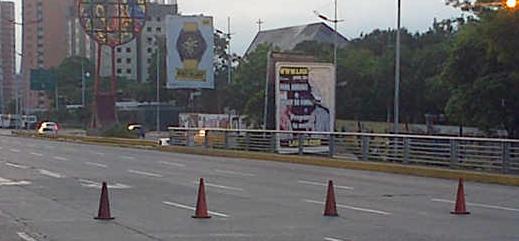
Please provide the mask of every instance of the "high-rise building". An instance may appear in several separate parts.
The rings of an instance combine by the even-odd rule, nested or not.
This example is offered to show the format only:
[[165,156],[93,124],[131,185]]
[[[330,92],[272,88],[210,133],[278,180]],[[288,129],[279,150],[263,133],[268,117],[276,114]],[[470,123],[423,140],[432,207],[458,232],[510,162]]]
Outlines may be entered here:
[[14,3],[2,1],[0,4],[0,72],[0,112],[3,112],[13,100],[15,96],[15,86],[16,82],[14,77],[15,73],[15,13]]
[[34,91],[30,90],[30,74],[31,70],[41,68],[48,69],[59,65],[68,55],[70,51],[68,36],[68,24],[75,12],[74,1],[70,0],[22,0],[22,15],[23,21],[22,46],[22,57],[21,72],[23,76],[23,82],[22,87],[24,99],[23,107],[26,112],[30,112],[40,110],[46,110],[49,106],[49,99],[44,91]]

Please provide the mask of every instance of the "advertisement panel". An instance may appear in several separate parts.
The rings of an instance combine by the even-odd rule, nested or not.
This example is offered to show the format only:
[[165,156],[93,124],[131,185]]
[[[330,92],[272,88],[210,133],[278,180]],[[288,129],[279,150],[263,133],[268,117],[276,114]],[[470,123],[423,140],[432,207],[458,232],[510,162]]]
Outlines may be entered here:
[[167,87],[171,89],[214,89],[213,59],[214,53],[214,41],[213,18],[205,16],[185,16],[169,15],[166,20],[167,34],[166,32],[168,54],[167,61],[167,74],[168,78]]
[[[279,62],[276,65],[276,128],[281,131],[329,132],[333,130],[335,119],[335,71],[333,64],[315,63],[301,63]],[[302,145],[305,152],[324,152],[328,151],[328,139],[327,135],[309,134],[304,136]],[[283,153],[292,152],[297,152],[300,144],[300,140],[298,136],[291,134],[280,134],[278,137],[278,151]]]

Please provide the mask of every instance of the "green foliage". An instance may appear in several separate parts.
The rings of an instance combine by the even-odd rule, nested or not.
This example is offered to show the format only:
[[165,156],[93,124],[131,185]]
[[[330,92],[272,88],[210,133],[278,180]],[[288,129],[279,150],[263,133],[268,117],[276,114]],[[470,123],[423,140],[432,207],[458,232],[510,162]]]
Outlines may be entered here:
[[115,125],[103,131],[99,134],[99,136],[106,137],[126,138],[129,138],[134,139],[138,138],[138,133],[129,131],[126,126],[122,125]]
[[518,137],[519,123],[519,77],[519,31],[516,27],[519,23],[519,14],[515,13],[500,12],[495,14],[483,16],[480,22],[466,25],[462,27],[457,35],[449,55],[447,63],[442,76],[451,91],[451,95],[446,106],[446,112],[451,120],[477,126],[486,130],[497,128],[505,128],[511,136]]

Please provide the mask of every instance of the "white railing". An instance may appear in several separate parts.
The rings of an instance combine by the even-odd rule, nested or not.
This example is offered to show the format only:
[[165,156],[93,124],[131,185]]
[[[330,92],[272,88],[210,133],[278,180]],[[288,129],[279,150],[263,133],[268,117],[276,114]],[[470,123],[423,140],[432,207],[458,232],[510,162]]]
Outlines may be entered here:
[[492,172],[499,172],[511,174],[519,174],[519,140],[436,136],[404,135],[360,133],[326,132],[298,132],[254,130],[207,129],[195,128],[169,128],[171,140],[171,145],[194,147],[279,153],[305,155],[325,155],[339,159],[388,162],[444,167]]

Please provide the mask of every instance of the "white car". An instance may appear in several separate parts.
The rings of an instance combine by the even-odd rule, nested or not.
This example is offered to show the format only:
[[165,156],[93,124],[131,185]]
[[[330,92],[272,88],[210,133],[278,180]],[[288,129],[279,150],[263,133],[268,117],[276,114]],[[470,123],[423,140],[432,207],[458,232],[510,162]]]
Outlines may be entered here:
[[38,129],[38,134],[49,134],[56,135],[59,129],[59,127],[57,123],[53,122],[43,122]]

